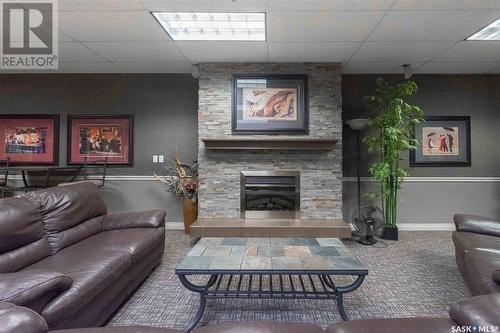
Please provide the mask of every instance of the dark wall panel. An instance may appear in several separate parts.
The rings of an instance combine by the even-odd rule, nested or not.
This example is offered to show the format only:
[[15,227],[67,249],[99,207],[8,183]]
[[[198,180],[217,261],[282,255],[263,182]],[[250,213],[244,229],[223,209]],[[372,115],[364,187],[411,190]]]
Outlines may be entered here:
[[[456,176],[475,177],[500,176],[500,146],[499,142],[500,118],[500,75],[415,75],[411,78],[418,84],[418,92],[409,102],[419,105],[424,111],[429,116],[467,115],[471,117],[472,161],[472,167],[420,167],[411,169],[411,176]],[[363,96],[372,94],[376,79],[382,75],[342,75],[343,120],[367,116],[363,104]],[[355,176],[355,137],[350,129],[346,128],[343,132],[343,176]],[[363,176],[370,176],[367,168],[370,158],[366,151],[363,151],[362,172]],[[396,81],[401,80],[401,76],[383,75],[387,80]],[[404,165],[408,166],[408,154],[403,154]]]
[[198,87],[197,80],[188,74],[39,74],[5,74],[0,76],[0,113],[55,113],[61,115],[60,147],[60,165],[66,165],[67,114],[133,114],[135,123],[134,166],[130,168],[113,168],[109,174],[136,175],[151,175],[153,169],[159,169],[159,164],[152,164],[152,154],[163,154],[168,155],[176,148],[182,153],[184,160],[189,161],[197,159],[197,99]]

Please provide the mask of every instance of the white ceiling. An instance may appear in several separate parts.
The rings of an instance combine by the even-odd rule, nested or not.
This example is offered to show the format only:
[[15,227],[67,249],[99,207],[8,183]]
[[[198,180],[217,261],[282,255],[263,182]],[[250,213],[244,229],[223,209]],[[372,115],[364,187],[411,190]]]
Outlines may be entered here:
[[[59,72],[121,72],[182,73],[191,72],[191,65],[202,62],[243,61],[268,62],[286,62],[319,61],[343,63],[343,73],[402,73],[402,64],[411,63],[415,73],[500,73],[500,41],[464,41],[464,39],[500,17],[500,0],[302,0],[233,0],[59,0]],[[173,42],[149,11],[219,12],[246,11],[267,13],[267,42],[205,42],[191,41]]]

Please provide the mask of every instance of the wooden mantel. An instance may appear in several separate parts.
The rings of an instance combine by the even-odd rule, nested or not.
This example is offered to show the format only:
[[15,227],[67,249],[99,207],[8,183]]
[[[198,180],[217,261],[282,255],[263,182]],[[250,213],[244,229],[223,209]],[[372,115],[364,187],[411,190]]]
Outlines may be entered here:
[[302,138],[264,137],[236,137],[205,138],[200,138],[205,144],[206,149],[211,150],[324,150],[328,151],[333,149],[338,140],[331,138],[312,138],[306,137]]

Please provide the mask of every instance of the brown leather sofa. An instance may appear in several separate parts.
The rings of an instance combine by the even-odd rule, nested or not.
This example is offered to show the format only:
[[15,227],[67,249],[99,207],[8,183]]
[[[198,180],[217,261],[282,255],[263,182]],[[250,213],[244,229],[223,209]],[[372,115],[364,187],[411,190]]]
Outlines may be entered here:
[[50,328],[66,328],[98,326],[104,323],[161,261],[164,249],[164,224],[165,212],[161,210],[138,213],[107,215],[107,209],[97,187],[90,183],[39,190],[23,197],[0,199],[0,300],[29,308],[39,313]]
[[[446,333],[453,332],[452,327],[456,327],[479,326],[483,327],[483,332],[495,332],[494,327],[500,326],[500,292],[471,298],[452,306],[450,310],[450,318],[418,318],[394,319],[353,320],[332,325],[324,330],[315,324],[270,322],[264,321],[260,322],[228,323],[215,326],[208,326],[197,328],[191,332],[196,333],[320,333],[324,332],[329,333]],[[48,333],[48,327],[44,319],[35,312],[29,309],[8,303],[0,302],[0,333]],[[50,333],[180,333],[180,331],[163,328],[131,327],[106,327],[102,328],[90,328],[50,331]],[[488,330],[484,330],[487,326]]]
[[452,236],[455,247],[457,264],[472,295],[481,295],[496,292],[500,292],[500,221],[480,216],[461,214],[456,214],[454,218],[456,229]]

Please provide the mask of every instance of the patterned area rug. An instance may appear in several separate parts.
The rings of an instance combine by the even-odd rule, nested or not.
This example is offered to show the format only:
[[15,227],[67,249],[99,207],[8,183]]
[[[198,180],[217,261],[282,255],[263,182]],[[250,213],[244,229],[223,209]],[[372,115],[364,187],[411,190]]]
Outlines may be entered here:
[[[367,247],[345,239],[344,244],[355,253],[369,268],[369,274],[359,289],[345,296],[345,304],[347,312],[351,319],[427,316],[432,317],[446,316],[450,304],[469,296],[455,263],[453,246],[450,232],[400,232],[400,241],[396,242],[387,241],[387,247],[380,243],[372,247]],[[174,272],[176,266],[194,245],[197,240],[184,235],[181,231],[167,230],[165,253],[161,264],[128,301],[121,308],[109,322],[108,326],[139,325],[183,329],[194,316],[198,307],[199,297],[182,286]],[[200,325],[211,325],[226,321],[272,320],[276,321],[316,323],[324,327],[341,320],[335,301],[331,300],[241,300],[209,300]]]

